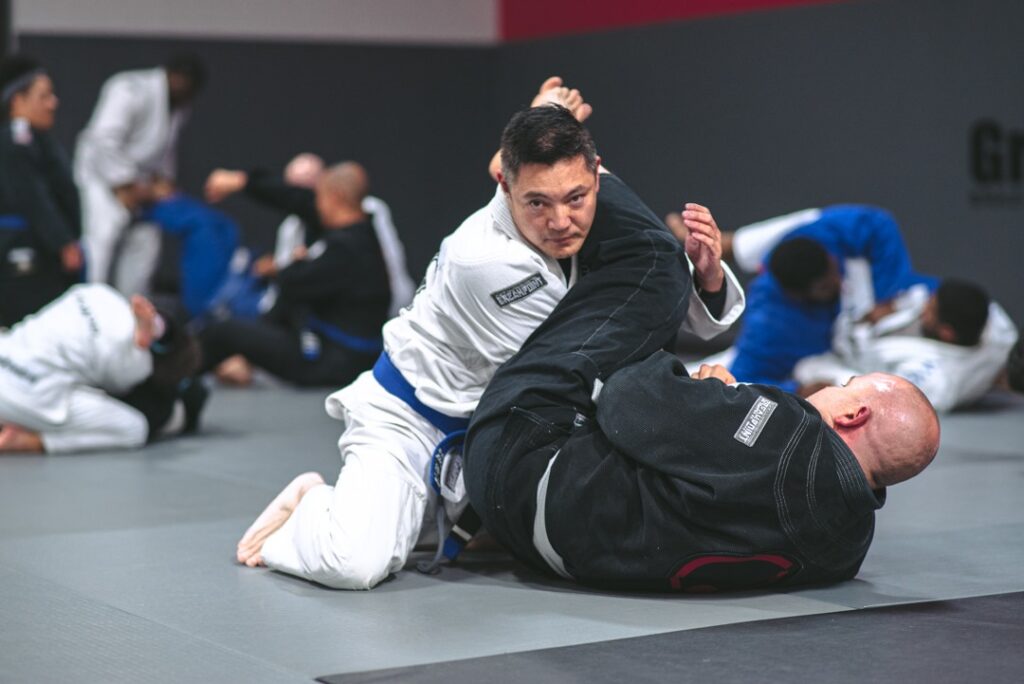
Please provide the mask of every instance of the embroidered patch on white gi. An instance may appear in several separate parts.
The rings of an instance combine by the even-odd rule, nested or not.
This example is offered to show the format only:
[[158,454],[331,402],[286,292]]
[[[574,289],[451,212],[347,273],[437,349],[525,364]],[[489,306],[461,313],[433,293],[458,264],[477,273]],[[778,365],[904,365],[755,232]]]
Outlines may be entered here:
[[547,285],[547,283],[543,276],[538,272],[511,286],[505,289],[492,293],[491,296],[499,307],[504,307],[527,297]]
[[753,446],[779,403],[761,396],[757,399],[747,414],[741,425],[734,435],[735,439],[749,447]]

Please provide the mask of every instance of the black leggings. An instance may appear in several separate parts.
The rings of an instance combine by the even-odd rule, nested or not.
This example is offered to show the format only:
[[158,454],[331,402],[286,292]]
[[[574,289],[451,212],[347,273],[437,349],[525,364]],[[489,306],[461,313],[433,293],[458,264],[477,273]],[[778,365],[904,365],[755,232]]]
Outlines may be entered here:
[[240,354],[253,364],[284,380],[302,386],[342,387],[349,384],[362,372],[371,368],[378,355],[352,351],[339,347],[321,338],[317,358],[307,358],[303,353],[300,335],[298,331],[263,320],[228,319],[210,324],[199,334],[203,355],[202,372],[210,371],[230,356]]

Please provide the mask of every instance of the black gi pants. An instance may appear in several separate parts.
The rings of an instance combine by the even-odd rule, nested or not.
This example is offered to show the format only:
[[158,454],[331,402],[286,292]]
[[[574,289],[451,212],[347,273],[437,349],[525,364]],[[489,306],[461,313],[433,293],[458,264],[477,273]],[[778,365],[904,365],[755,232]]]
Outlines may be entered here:
[[254,365],[265,370],[282,379],[300,386],[342,387],[351,383],[362,372],[372,367],[379,353],[366,353],[345,349],[319,337],[319,350],[313,359],[303,353],[300,331],[262,319],[254,320],[229,319],[209,324],[200,334],[203,357],[201,371],[208,372],[232,355],[241,354]]
[[471,423],[465,450],[465,479],[471,502],[487,529],[518,557],[544,572],[550,570],[535,550],[532,539],[538,483],[552,457],[572,437],[576,442],[603,438],[599,430],[588,426],[594,413],[593,393],[595,380],[604,380],[621,367],[645,358],[671,342],[685,314],[692,282],[678,243],[652,218],[647,230],[636,224],[624,230],[615,207],[598,217],[579,259],[584,275],[514,357],[499,369],[483,396]]
[[53,265],[37,266],[37,271],[28,275],[16,276],[0,276],[0,327],[9,327],[20,321],[29,314],[35,313],[61,295],[76,281],[63,271],[58,264]]

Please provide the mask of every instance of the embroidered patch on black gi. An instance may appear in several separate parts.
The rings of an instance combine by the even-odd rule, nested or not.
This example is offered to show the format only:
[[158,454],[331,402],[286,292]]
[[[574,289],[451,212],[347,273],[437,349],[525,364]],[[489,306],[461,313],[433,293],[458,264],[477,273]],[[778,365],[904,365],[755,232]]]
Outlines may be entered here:
[[523,280],[505,289],[490,294],[499,307],[504,307],[527,297],[547,285],[547,283],[543,276],[539,272],[529,276]]
[[735,439],[749,447],[754,445],[778,404],[774,401],[761,396],[755,402],[747,414],[741,425],[734,435]]

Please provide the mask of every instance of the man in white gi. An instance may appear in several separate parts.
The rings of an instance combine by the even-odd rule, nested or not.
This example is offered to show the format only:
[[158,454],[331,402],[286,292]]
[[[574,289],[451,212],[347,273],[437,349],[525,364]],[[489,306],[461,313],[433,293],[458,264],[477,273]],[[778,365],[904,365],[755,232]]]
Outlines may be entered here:
[[832,351],[802,359],[794,368],[794,378],[804,387],[815,387],[825,384],[844,385],[853,376],[873,372],[887,372],[910,380],[922,390],[938,412],[946,412],[974,402],[991,389],[1004,369],[1011,349],[1018,339],[1017,328],[1004,310],[976,285],[954,279],[944,279],[934,293],[924,285],[916,285],[893,300],[890,311],[873,322],[841,314],[836,324]]
[[[333,489],[315,472],[297,477],[249,528],[238,544],[237,560],[250,566],[264,565],[335,588],[368,589],[402,567],[420,536],[424,518],[438,500],[432,475],[432,452],[460,434],[496,368],[511,357],[578,279],[577,255],[591,230],[609,216],[649,211],[618,178],[599,171],[600,162],[589,134],[577,120],[590,112],[577,91],[566,90],[557,79],[546,82],[530,110],[516,115],[502,137],[503,170],[495,197],[445,240],[411,306],[384,326],[385,353],[372,371],[327,399],[327,412],[347,424],[339,443],[343,465]],[[713,317],[699,294],[690,297],[688,321],[694,332],[709,337],[727,328],[743,310],[743,291],[720,259],[719,233],[709,212],[701,207],[686,218],[694,237],[688,251],[698,291],[715,302],[718,315]],[[459,485],[446,481],[444,508],[437,508],[440,527],[458,513]],[[622,211],[606,203],[623,199],[634,204]],[[570,107],[539,107],[550,102]]]
[[[113,282],[123,293],[144,292],[158,255],[160,234],[155,226],[138,226],[126,236],[125,231],[132,221],[133,215],[149,195],[148,186],[155,179],[174,180],[176,173],[176,149],[179,133],[188,116],[190,105],[206,80],[205,66],[196,56],[180,55],[172,58],[162,67],[118,73],[108,79],[103,86],[91,119],[79,135],[74,159],[75,177],[81,193],[83,220],[83,239],[87,262],[87,279],[91,282]],[[114,257],[121,242],[122,266],[114,273]]]
[[111,395],[124,393],[154,375],[154,354],[161,342],[166,343],[167,325],[148,300],[136,294],[130,301],[105,284],[76,285],[46,307],[0,335],[0,452],[57,453],[104,449],[139,447],[145,443],[150,428],[146,414]]

